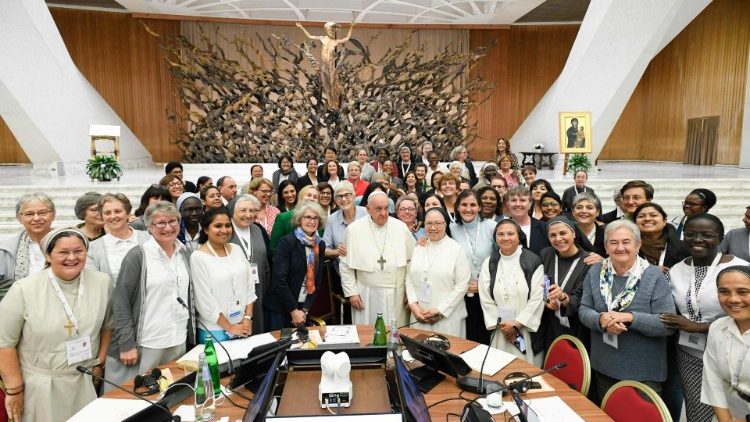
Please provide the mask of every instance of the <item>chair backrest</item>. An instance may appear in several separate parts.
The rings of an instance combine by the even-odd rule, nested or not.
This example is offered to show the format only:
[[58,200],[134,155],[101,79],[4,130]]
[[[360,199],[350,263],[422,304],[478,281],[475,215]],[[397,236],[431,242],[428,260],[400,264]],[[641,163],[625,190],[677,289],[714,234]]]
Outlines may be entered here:
[[572,388],[578,391],[584,396],[588,394],[591,378],[591,368],[588,354],[582,342],[575,337],[565,334],[556,338],[550,346],[546,356],[543,369],[549,369],[555,365],[563,362],[568,363],[566,367],[550,373],[567,384]]
[[649,387],[636,381],[620,381],[611,387],[606,393],[601,406],[602,410],[616,422],[632,421],[636,420],[640,422],[672,422],[672,418],[665,404],[655,391]]
[[0,422],[6,422],[8,421],[8,417],[5,406],[5,396],[4,392],[0,389]]

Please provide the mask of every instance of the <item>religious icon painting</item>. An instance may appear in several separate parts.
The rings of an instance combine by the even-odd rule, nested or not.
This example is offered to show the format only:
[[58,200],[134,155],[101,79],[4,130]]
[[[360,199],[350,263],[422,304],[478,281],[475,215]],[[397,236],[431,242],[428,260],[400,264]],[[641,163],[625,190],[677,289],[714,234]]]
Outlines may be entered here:
[[560,112],[560,153],[565,154],[588,153],[592,152],[591,127],[591,112]]

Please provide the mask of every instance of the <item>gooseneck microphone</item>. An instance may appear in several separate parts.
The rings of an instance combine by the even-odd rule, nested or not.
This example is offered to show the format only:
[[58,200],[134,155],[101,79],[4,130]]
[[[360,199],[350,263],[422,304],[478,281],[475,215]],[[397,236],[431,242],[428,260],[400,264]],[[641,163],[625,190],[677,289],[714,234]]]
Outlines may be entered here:
[[492,384],[497,392],[504,387],[500,383],[493,381],[485,382],[483,379],[483,368],[487,359],[495,334],[503,318],[498,317],[496,322],[497,322],[495,330],[492,331],[490,341],[483,359],[478,379],[477,377],[464,376],[457,379],[457,383],[460,389],[474,393],[481,394],[485,394],[488,386]]
[[177,415],[173,415],[167,408],[155,402],[145,398],[126,389],[121,386],[95,374],[89,369],[79,365],[75,368],[80,372],[89,375],[134,397],[148,403],[155,408],[160,409],[163,413],[163,417],[156,417],[154,414],[154,419],[148,419],[153,422],[164,422],[168,421],[173,422],[181,422],[181,417]]
[[[234,365],[233,360],[231,356],[225,347],[222,342],[217,340],[214,344],[218,344],[221,347],[228,357],[229,371],[228,375],[234,373]],[[181,297],[178,296],[176,300],[181,305],[189,312],[189,308],[188,307]],[[209,335],[211,331],[202,323],[201,323],[196,316],[195,320],[197,324],[201,326]]]

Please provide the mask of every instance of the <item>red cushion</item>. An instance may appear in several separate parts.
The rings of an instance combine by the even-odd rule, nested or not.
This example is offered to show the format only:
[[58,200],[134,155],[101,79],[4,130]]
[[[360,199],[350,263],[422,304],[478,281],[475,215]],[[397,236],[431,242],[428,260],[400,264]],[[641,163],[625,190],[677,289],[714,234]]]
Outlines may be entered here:
[[0,390],[0,422],[7,422],[8,418],[7,413],[5,407],[5,395],[1,388]]
[[612,392],[603,408],[604,412],[616,422],[628,422],[632,421],[647,422],[660,422],[663,420],[656,404],[651,401],[634,387],[627,386],[623,386]]
[[565,340],[561,340],[556,343],[548,352],[545,369],[548,369],[553,366],[562,362],[568,363],[566,367],[552,372],[552,374],[576,390],[581,392],[584,380],[584,363],[581,354],[572,342]]

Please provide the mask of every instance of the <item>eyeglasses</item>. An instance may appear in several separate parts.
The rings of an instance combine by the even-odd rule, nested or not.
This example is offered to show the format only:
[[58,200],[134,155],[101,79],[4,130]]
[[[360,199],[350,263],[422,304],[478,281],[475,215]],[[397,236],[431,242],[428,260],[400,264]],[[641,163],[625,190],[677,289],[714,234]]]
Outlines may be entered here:
[[273,192],[273,190],[271,189],[259,189],[260,192],[264,194],[272,194]]
[[400,206],[399,211],[410,212],[415,212],[416,210],[416,208],[412,207],[401,207]]
[[316,222],[320,220],[320,217],[316,216],[302,216],[302,220],[309,222],[313,222],[314,221]]
[[170,182],[168,185],[169,188],[181,187],[182,185],[182,183],[178,181],[172,181],[174,182]]
[[627,195],[622,197],[622,200],[626,202],[631,200],[634,201],[640,201],[646,199],[646,197],[638,195],[632,196]]
[[696,240],[700,239],[705,240],[713,240],[718,239],[719,236],[715,234],[707,233],[686,232],[688,231],[684,232],[684,239],[689,240]]
[[53,255],[58,258],[62,259],[66,259],[71,255],[72,255],[76,258],[81,258],[85,256],[87,251],[83,250],[76,250],[74,251],[60,251],[52,252],[52,256]]
[[154,223],[151,225],[159,229],[163,229],[167,227],[168,225],[171,227],[176,227],[180,224],[178,220],[172,220],[168,221],[162,221]]
[[260,210],[256,209],[237,209],[236,212],[239,213],[245,213],[253,215],[254,214],[258,214]]
[[698,203],[686,201],[685,201],[681,203],[683,206],[696,207],[701,207],[705,205],[702,203]]
[[447,224],[444,222],[426,222],[425,225],[425,227],[441,227]]
[[335,199],[339,200],[350,199],[354,196],[353,195],[352,193],[345,193],[343,194],[339,194],[335,196]]
[[29,211],[19,214],[24,218],[29,219],[33,219],[35,215],[41,218],[45,218],[52,214],[53,213],[49,210],[42,210],[38,211]]

